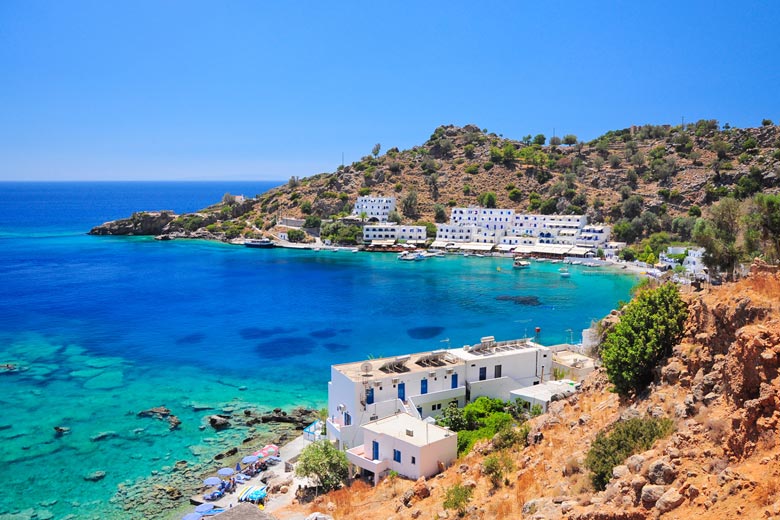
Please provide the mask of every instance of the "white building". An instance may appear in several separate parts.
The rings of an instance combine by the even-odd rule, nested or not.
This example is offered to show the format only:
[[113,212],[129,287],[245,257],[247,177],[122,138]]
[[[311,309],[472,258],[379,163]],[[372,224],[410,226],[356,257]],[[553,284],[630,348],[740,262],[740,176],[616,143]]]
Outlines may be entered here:
[[611,227],[601,225],[588,225],[586,215],[556,215],[520,214],[510,209],[470,207],[466,208],[455,207],[452,211],[449,224],[437,224],[437,235],[433,246],[440,247],[455,245],[463,249],[469,249],[471,245],[490,244],[499,245],[499,250],[510,250],[514,246],[535,247],[539,245],[557,245],[593,249],[594,253],[597,248],[605,246],[609,240]]
[[387,222],[389,214],[396,208],[396,199],[393,197],[377,197],[359,196],[352,210],[352,216],[359,218],[364,212],[367,220],[371,222]]
[[368,242],[376,240],[404,240],[408,242],[425,242],[427,238],[427,230],[425,226],[405,225],[389,223],[379,224],[365,225],[363,228],[363,241]]
[[329,440],[336,442],[341,449],[351,448],[363,443],[363,433],[360,426],[402,411],[420,419],[438,416],[451,402],[462,408],[469,401],[481,396],[509,399],[511,390],[536,384],[552,375],[552,353],[548,348],[526,340],[496,342],[493,337],[485,337],[479,344],[458,349],[445,349],[368,361],[333,365],[331,369],[331,380],[328,385],[328,414],[327,427]]
[[511,400],[520,399],[526,403],[529,410],[535,405],[540,405],[544,413],[547,411],[550,403],[554,401],[559,400],[574,394],[579,387],[579,383],[569,380],[562,380],[558,381],[548,381],[538,385],[526,387],[511,391]]
[[421,477],[431,477],[450,465],[457,457],[457,433],[403,413],[396,413],[388,417],[370,422],[362,426],[363,436],[363,443],[345,451],[350,463],[373,475],[374,484],[378,483],[380,476],[390,471],[396,471],[399,475],[415,480]]

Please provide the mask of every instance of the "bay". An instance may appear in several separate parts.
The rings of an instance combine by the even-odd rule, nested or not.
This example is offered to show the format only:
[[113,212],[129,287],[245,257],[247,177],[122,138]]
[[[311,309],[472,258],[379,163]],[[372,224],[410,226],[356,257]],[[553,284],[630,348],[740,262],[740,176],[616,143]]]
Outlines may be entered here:
[[[147,237],[93,237],[85,234],[92,226],[142,210],[171,209],[180,212],[197,210],[221,199],[223,192],[253,196],[279,183],[209,183],[0,183],[0,363],[17,363],[27,371],[0,375],[0,401],[6,410],[0,422],[0,460],[11,492],[0,497],[0,514],[29,508],[50,511],[57,519],[71,513],[80,517],[125,517],[110,500],[119,485],[128,485],[155,472],[168,472],[177,460],[205,461],[224,447],[241,443],[235,431],[215,432],[204,425],[213,410],[325,405],[330,364],[477,343],[482,336],[492,335],[501,340],[533,335],[537,326],[543,344],[566,342],[628,297],[636,278],[572,265],[570,278],[561,279],[554,264],[534,263],[530,269],[512,270],[511,259],[449,256],[418,262],[397,262],[395,255],[322,251],[262,250],[202,241],[159,242]],[[140,410],[164,404],[183,421],[179,430],[169,431],[166,423],[136,416]],[[106,471],[106,477],[94,483],[83,478],[96,471]],[[69,427],[67,435],[55,436],[54,426]]]

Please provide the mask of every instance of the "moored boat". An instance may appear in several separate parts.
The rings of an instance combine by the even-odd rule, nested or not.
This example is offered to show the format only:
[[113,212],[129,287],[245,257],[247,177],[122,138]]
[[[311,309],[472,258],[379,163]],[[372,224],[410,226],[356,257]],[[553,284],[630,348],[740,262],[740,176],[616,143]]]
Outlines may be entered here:
[[513,268],[518,269],[525,269],[529,267],[531,263],[525,260],[524,260],[520,257],[516,257],[513,262]]
[[244,246],[252,248],[272,248],[276,246],[270,239],[266,238],[261,238],[259,239],[245,239]]

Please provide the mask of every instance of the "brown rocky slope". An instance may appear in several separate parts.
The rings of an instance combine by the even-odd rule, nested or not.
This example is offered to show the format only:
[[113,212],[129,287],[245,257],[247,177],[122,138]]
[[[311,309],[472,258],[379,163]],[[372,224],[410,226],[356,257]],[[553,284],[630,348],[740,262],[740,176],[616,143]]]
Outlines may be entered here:
[[[324,218],[348,213],[359,195],[394,196],[399,202],[399,213],[404,222],[435,222],[437,206],[446,211],[447,206],[479,204],[486,193],[495,193],[495,206],[535,212],[586,213],[595,221],[642,220],[640,230],[646,235],[659,230],[674,231],[674,218],[685,216],[693,204],[705,208],[729,192],[741,199],[757,191],[776,193],[780,187],[780,126],[771,124],[749,129],[720,128],[716,121],[702,121],[681,127],[647,125],[609,132],[589,143],[577,142],[573,144],[535,145],[529,136],[520,140],[508,139],[472,125],[438,127],[427,142],[407,150],[389,149],[383,154],[370,154],[333,172],[294,179],[257,197],[237,203],[231,199],[196,213],[157,220],[155,226],[144,222],[140,214],[121,225],[106,224],[93,229],[92,234],[165,234],[171,237],[193,237],[223,240],[272,233],[281,216],[301,218],[312,215]],[[625,203],[630,196],[639,196],[639,205]]]
[[[579,394],[552,404],[548,413],[534,420],[532,433],[543,432],[543,441],[509,452],[515,467],[505,484],[494,490],[480,468],[491,443],[482,444],[442,474],[424,483],[385,479],[375,490],[362,483],[327,495],[312,504],[294,506],[295,512],[328,511],[337,519],[380,518],[406,519],[456,517],[455,512],[443,510],[444,491],[458,481],[475,489],[465,518],[512,518],[600,520],[679,519],[695,518],[724,519],[737,516],[754,519],[780,519],[780,374],[780,272],[756,269],[746,280],[685,295],[690,309],[684,337],[658,371],[656,380],[644,395],[624,402],[611,392],[604,371],[592,374]],[[637,416],[669,417],[675,422],[675,432],[614,469],[612,478],[604,492],[594,492],[583,460],[597,433],[621,419]]]

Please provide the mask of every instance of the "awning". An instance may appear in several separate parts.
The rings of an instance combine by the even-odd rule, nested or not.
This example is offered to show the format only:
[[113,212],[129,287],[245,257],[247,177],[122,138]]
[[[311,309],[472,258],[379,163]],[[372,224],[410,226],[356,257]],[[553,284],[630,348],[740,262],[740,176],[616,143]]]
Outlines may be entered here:
[[431,247],[436,248],[440,248],[447,247],[445,246],[451,242],[444,240],[435,240],[431,245]]
[[568,253],[570,256],[574,256],[583,257],[589,254],[594,255],[592,248],[588,248],[577,246],[571,249]]
[[508,244],[498,244],[496,247],[497,250],[507,252],[507,251],[511,251],[517,247],[516,245]]
[[477,251],[491,251],[496,244],[490,243],[481,243],[471,242],[469,243],[465,243],[460,245],[460,249],[464,250]]
[[394,239],[385,239],[383,240],[372,240],[371,242],[371,246],[375,246],[384,247],[392,246],[396,243]]

